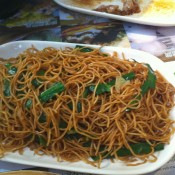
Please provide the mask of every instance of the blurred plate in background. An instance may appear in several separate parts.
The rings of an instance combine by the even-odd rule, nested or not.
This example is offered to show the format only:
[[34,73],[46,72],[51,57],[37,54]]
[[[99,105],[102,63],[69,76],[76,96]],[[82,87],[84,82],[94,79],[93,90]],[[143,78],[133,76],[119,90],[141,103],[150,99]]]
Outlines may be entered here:
[[[104,12],[95,11],[94,9],[98,8],[99,6],[104,5],[106,6],[111,5],[115,6],[117,5],[121,8],[123,7],[122,0],[95,0],[97,1],[89,0],[54,0],[55,2],[64,7],[68,9],[82,13],[108,18],[119,20],[136,23],[149,25],[158,26],[174,26],[175,24],[175,10],[174,12],[175,4],[175,0],[138,0],[141,12],[139,13],[135,13],[132,15],[123,16]],[[128,4],[130,4],[130,1],[128,1]]]
[[21,170],[19,171],[14,171],[8,172],[0,173],[2,175],[59,175],[61,174],[57,174],[49,172],[40,171],[26,170]]

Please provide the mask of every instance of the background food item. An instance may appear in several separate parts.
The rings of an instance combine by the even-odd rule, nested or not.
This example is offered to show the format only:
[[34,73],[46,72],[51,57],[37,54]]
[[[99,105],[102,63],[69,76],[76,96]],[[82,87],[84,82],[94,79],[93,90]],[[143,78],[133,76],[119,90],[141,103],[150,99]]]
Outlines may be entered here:
[[94,9],[95,11],[104,12],[112,14],[123,15],[123,16],[127,15],[131,15],[136,13],[140,13],[141,12],[139,4],[137,1],[138,0],[123,0],[122,3],[123,1],[123,6],[121,10],[120,7],[117,5],[101,5]]
[[152,3],[150,5],[145,11],[144,15],[147,16],[147,15],[149,16],[154,15],[162,17],[163,16],[170,16],[175,13],[174,11],[175,5],[175,1],[173,0],[152,0]]
[[77,7],[84,8],[89,10],[93,10],[97,11],[104,12],[112,14],[123,15],[133,15],[142,14],[148,7],[152,1],[150,0],[145,1],[141,0],[104,0],[98,0],[96,1],[92,0],[88,1],[80,0],[65,0],[64,3],[70,5],[68,4],[72,4]]

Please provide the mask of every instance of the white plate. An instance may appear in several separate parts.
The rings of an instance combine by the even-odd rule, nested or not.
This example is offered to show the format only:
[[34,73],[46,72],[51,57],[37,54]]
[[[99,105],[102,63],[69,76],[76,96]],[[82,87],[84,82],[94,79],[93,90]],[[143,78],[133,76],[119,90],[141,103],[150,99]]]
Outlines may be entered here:
[[[103,12],[98,12],[91,9],[96,9],[91,7],[85,6],[81,7],[80,5],[74,4],[70,1],[74,1],[72,0],[54,0],[55,2],[64,7],[71,10],[91,15],[95,15],[101,17],[109,18],[118,20],[136,23],[149,25],[156,26],[174,26],[175,24],[175,14],[173,9],[170,9],[171,11],[164,14],[157,13],[152,12],[151,14],[142,12],[140,14],[136,14],[127,16],[123,16],[111,14]],[[108,0],[104,0],[103,3],[103,4],[110,5],[108,4],[119,5],[119,6],[121,5],[120,0],[111,0],[111,2]],[[147,6],[147,4],[151,1],[149,0],[142,0],[141,7],[142,10],[142,7]],[[164,11],[162,12],[164,13]]]
[[[9,153],[0,160],[11,162],[22,164],[37,166],[45,167],[63,170],[82,172],[97,174],[123,175],[131,175],[142,174],[146,173],[151,172],[159,168],[171,159],[171,158],[175,152],[175,134],[171,140],[169,145],[166,145],[164,150],[156,153],[158,160],[153,163],[146,163],[142,165],[136,166],[126,166],[123,162],[119,161],[112,163],[108,160],[103,161],[100,169],[91,166],[80,161],[76,163],[62,162],[57,162],[56,158],[49,156],[42,156],[34,155],[30,150],[26,149],[23,155],[17,153]],[[173,73],[169,72],[168,68],[165,63],[164,63],[159,59],[149,54],[144,52],[131,49],[105,46],[102,49],[107,52],[111,53],[117,51],[120,57],[124,53],[127,59],[134,59],[139,62],[145,62],[150,64],[152,68],[160,71],[165,77],[170,82],[175,86],[175,79]],[[39,49],[42,49],[46,47],[51,46],[57,48],[71,47],[75,47],[76,44],[66,43],[53,42],[37,41],[16,41],[18,42],[13,42],[5,44],[0,46],[0,57],[8,58],[16,56],[23,51],[28,48],[32,46],[32,45]],[[171,117],[175,120],[175,108],[172,112]],[[91,46],[94,47],[100,47],[98,46]]]

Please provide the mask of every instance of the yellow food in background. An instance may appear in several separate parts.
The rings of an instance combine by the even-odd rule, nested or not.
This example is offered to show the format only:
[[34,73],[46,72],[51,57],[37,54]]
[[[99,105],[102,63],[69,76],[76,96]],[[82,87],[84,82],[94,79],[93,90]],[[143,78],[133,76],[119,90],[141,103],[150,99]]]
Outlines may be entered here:
[[175,8],[175,0],[153,0],[151,4],[148,8],[146,12],[146,14],[150,14],[154,13],[161,14],[171,14],[175,12],[174,10]]

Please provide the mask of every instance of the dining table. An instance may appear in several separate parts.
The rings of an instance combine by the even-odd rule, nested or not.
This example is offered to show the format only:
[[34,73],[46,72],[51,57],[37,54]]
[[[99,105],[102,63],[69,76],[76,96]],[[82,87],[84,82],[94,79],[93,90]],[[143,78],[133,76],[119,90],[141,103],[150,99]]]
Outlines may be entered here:
[[[86,44],[127,48],[135,49],[149,53],[160,59],[168,67],[171,74],[175,75],[175,25],[163,26],[150,23],[139,23],[131,21],[119,20],[91,14],[87,14],[61,6],[60,4],[52,0],[25,0],[25,3],[21,3],[21,5],[11,13],[0,15],[0,45],[2,45],[11,42],[25,40],[29,41],[31,40],[60,42],[71,43]],[[19,170],[37,170],[58,173],[62,175],[89,175],[86,173],[74,172],[30,165],[25,165],[12,162],[8,162],[0,160],[0,172],[7,172]],[[156,171],[146,174],[147,175],[175,175],[175,155],[170,161]]]

